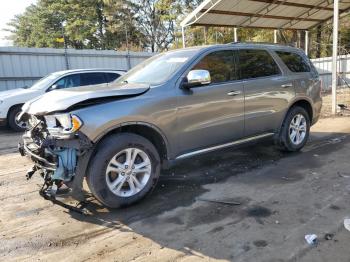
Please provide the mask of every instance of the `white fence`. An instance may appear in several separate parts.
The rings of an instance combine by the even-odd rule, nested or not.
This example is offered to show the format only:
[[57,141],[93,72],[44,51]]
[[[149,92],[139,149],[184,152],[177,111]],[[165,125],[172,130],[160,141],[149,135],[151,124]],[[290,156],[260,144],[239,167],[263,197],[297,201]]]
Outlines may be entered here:
[[[323,82],[323,85],[324,91],[330,91],[331,89],[332,75],[332,57],[326,57],[324,58],[312,59],[312,61],[314,65],[318,71]],[[340,86],[350,86],[350,55],[343,55],[338,57],[337,67],[338,69],[338,78],[337,85]]]
[[121,52],[105,50],[80,50],[68,49],[66,53],[64,49],[42,48],[28,48],[6,47],[0,47],[0,91],[5,90],[29,86],[42,77],[52,72],[69,69],[99,68],[110,69],[118,69],[127,70],[153,55],[152,53],[142,52]]

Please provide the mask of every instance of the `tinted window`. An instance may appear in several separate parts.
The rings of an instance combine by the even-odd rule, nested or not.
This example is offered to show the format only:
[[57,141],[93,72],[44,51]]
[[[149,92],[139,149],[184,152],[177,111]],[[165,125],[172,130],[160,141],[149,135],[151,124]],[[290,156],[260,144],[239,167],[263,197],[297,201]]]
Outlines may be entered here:
[[61,89],[75,87],[80,86],[80,75],[78,74],[74,74],[76,75],[70,75],[62,78],[55,83],[56,87],[55,89]]
[[108,81],[107,81],[108,83],[112,82],[118,78],[120,77],[120,75],[116,73],[107,73],[105,74]]
[[85,74],[81,74],[81,86],[92,85],[104,83],[108,82],[105,80],[104,73],[83,73]]
[[237,76],[235,68],[234,57],[234,51],[218,51],[210,54],[204,57],[192,70],[200,70],[198,69],[207,70],[210,72],[211,78],[212,83],[216,83],[234,80],[236,80]]
[[289,69],[293,72],[310,72],[310,66],[308,62],[302,57],[299,55],[295,53],[288,52],[276,51],[276,52]]
[[280,71],[276,63],[268,52],[264,50],[239,50],[239,64],[241,79],[246,79],[262,77],[270,76],[280,74]]

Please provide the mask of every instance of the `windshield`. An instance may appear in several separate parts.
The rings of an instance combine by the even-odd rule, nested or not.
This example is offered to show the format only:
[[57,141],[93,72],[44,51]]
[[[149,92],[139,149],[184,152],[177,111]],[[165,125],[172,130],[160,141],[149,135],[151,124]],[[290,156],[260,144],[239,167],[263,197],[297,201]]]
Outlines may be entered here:
[[164,53],[155,56],[143,62],[131,70],[123,76],[116,81],[119,83],[141,83],[145,84],[154,85],[160,84],[164,82],[170,78],[181,66],[194,56],[198,51],[196,50],[183,50],[179,51]]
[[48,85],[55,79],[61,75],[61,73],[52,73],[44,77],[37,81],[34,85],[30,87],[30,89],[35,90],[39,90],[44,89],[49,87]]

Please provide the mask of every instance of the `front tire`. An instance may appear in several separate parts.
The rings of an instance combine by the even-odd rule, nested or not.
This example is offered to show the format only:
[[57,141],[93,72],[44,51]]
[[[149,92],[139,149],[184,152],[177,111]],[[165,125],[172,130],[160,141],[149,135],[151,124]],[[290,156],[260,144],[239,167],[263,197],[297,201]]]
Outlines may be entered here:
[[87,182],[91,192],[101,203],[110,208],[116,208],[130,205],[140,200],[146,196],[156,184],[160,174],[160,158],[156,149],[152,143],[143,137],[135,134],[127,133],[122,133],[108,137],[102,141],[98,148],[96,153],[90,162],[87,177]]
[[24,121],[18,121],[17,118],[21,111],[21,106],[17,106],[13,108],[12,108],[9,113],[8,116],[8,124],[11,129],[17,132],[21,132],[25,131],[27,127],[27,123]]
[[297,106],[290,108],[285,119],[281,130],[279,139],[282,150],[290,152],[294,152],[299,151],[304,147],[308,139],[310,130],[310,119],[309,115],[304,108]]

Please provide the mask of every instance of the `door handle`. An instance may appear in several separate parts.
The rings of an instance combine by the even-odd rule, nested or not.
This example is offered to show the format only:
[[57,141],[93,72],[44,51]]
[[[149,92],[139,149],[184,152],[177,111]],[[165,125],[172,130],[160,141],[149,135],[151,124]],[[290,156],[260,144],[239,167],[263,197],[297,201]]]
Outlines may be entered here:
[[229,96],[236,96],[241,94],[243,92],[239,91],[230,91],[230,92],[226,94]]
[[293,84],[292,83],[288,83],[286,84],[282,84],[281,87],[284,88],[288,88],[293,87]]

